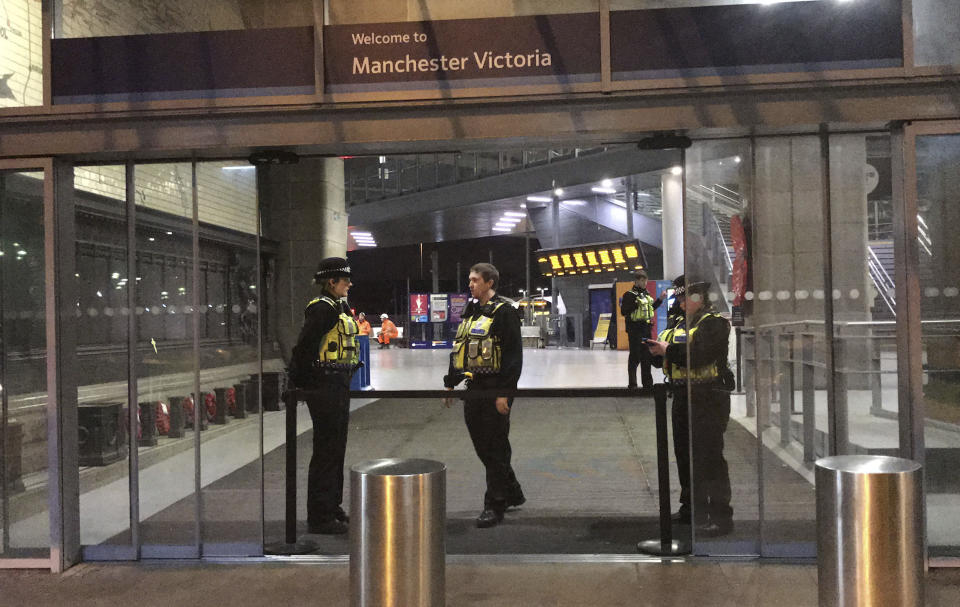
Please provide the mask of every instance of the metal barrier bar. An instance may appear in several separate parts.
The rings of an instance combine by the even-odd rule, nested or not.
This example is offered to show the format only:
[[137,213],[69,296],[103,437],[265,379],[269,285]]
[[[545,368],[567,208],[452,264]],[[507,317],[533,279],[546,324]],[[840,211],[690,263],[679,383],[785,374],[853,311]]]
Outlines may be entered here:
[[639,542],[637,546],[638,551],[648,554],[660,556],[672,556],[690,553],[690,547],[673,538],[672,532],[670,482],[669,475],[669,458],[667,442],[667,416],[666,412],[667,394],[667,386],[663,384],[658,384],[653,387],[655,410],[659,508],[659,515],[660,537]]
[[316,545],[310,540],[297,540],[297,480],[297,407],[299,400],[300,391],[286,391],[283,395],[285,407],[285,454],[286,468],[285,491],[285,537],[283,542],[275,543],[265,546],[265,554],[272,555],[288,555],[307,554],[317,549]]
[[794,385],[792,356],[793,342],[792,334],[780,335],[779,351],[783,354],[779,368],[779,377],[780,433],[780,443],[785,446],[790,443],[791,433],[791,423],[794,405]]
[[803,431],[803,450],[805,462],[812,462],[816,459],[815,448],[816,417],[815,412],[815,367],[811,364],[813,357],[814,336],[810,334],[802,334],[802,359],[801,376]]

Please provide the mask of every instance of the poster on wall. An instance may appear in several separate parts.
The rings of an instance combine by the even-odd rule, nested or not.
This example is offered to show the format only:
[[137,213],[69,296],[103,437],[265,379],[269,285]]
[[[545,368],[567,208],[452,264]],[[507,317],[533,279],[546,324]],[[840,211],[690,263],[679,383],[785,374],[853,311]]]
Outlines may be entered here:
[[465,294],[451,294],[449,298],[449,313],[448,320],[453,323],[460,323],[464,311],[469,301],[469,296]]
[[429,311],[428,313],[429,297],[427,294],[410,294],[410,321],[413,323],[425,323],[429,322]]
[[430,322],[446,322],[448,315],[448,310],[447,306],[448,296],[446,293],[432,293],[430,296]]

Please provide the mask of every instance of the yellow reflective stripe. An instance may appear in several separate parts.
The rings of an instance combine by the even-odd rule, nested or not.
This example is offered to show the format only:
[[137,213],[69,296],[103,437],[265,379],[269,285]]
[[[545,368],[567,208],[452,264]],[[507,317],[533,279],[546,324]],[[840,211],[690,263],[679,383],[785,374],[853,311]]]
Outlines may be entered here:
[[[669,373],[672,380],[692,381],[705,381],[719,378],[719,369],[717,363],[712,363],[704,367],[689,369],[685,366],[671,366]],[[685,335],[688,342],[691,341],[701,322],[708,317],[715,317],[722,318],[718,314],[712,313],[706,313],[700,317],[695,325],[688,332],[678,327],[663,332],[664,335],[669,333],[669,338],[664,340],[675,344],[675,338],[680,335]]]

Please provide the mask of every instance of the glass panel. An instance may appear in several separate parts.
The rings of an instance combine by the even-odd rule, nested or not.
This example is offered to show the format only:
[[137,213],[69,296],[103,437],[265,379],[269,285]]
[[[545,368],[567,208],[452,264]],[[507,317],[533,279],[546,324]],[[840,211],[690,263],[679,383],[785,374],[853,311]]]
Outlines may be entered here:
[[43,43],[41,3],[34,0],[9,0],[4,2],[0,22],[0,108],[5,107],[39,106],[43,104]]
[[81,545],[111,544],[130,545],[129,445],[138,443],[144,457],[158,444],[155,404],[144,402],[138,407],[139,432],[136,438],[129,440],[128,365],[128,324],[131,311],[127,298],[131,280],[127,268],[128,241],[124,166],[75,167],[77,316],[78,410],[80,429],[80,515]]
[[[62,21],[59,25],[57,36],[66,38],[249,29],[314,25],[312,0],[286,0],[272,3],[267,11],[262,4],[243,2],[239,0],[219,0],[198,3],[191,0],[166,0],[161,3],[132,4],[125,0],[106,0],[93,5],[87,0],[61,0]],[[39,23],[39,6],[36,17]]]
[[327,25],[421,21],[435,21],[455,19],[468,19],[548,14],[557,14],[597,12],[598,0],[567,0],[563,2],[543,3],[485,3],[451,2],[440,0],[434,0],[412,3],[395,2],[386,4],[375,0],[331,0],[327,4]]
[[0,558],[47,558],[50,553],[50,515],[48,510],[47,397],[46,315],[45,302],[44,174],[40,172],[0,172],[0,340],[0,477]]
[[917,137],[917,172],[922,334],[924,361],[923,385],[925,414],[925,481],[927,512],[927,540],[932,556],[957,556],[960,552],[960,532],[956,523],[960,509],[960,486],[957,481],[956,468],[960,451],[960,308],[958,264],[960,260],[960,244],[952,231],[960,219],[960,207],[957,202],[960,189],[960,135]]
[[[899,67],[903,65],[901,0],[871,0],[867,2],[845,2],[841,0],[613,0],[610,4],[611,67],[613,80],[653,80],[689,78],[744,76],[755,74],[802,73],[859,69],[866,70]],[[951,0],[932,0],[946,9]],[[944,11],[940,18],[947,21]]]
[[[886,213],[891,204],[892,184],[889,135],[845,135],[830,137],[831,214],[834,326],[835,378],[837,414],[841,423],[845,420],[847,428],[845,453],[899,455],[896,325],[895,321],[896,295],[892,239],[870,237],[870,209]],[[876,224],[881,236],[885,228],[881,223]]]
[[190,163],[137,165],[135,171],[136,207],[136,286],[137,350],[135,358],[140,402],[166,405],[171,424],[157,457],[141,457],[139,471],[141,534],[143,546],[152,546],[150,554],[163,557],[167,546],[193,547],[196,543],[197,497],[194,484],[195,472],[194,428],[197,424],[204,430],[208,428],[205,404],[193,394],[195,373],[193,340],[195,312],[193,305],[193,210]]
[[912,0],[915,48],[914,53],[915,64],[919,66],[950,65],[960,65],[960,21],[956,19],[957,5],[951,0]]
[[[735,371],[742,371],[742,360],[738,355],[737,344],[764,311],[743,305],[748,286],[745,270],[758,261],[759,250],[749,262],[746,233],[755,216],[766,212],[767,192],[757,191],[757,205],[750,205],[751,188],[750,143],[736,139],[732,141],[698,142],[686,152],[685,232],[684,237],[686,296],[682,299],[685,312],[676,333],[685,336],[689,357],[685,370],[690,379],[678,381],[674,388],[673,420],[675,437],[685,437],[675,452],[690,468],[690,489],[681,508],[694,522],[695,554],[757,554],[760,514],[758,501],[757,418],[747,394],[735,391]],[[681,174],[664,174],[664,192],[680,192]],[[754,278],[762,276],[763,266],[754,266]],[[736,310],[735,329],[731,329],[729,319]],[[758,189],[764,185],[758,174]]]
[[255,414],[257,403],[251,403],[249,416],[246,399],[251,377],[258,373],[259,297],[258,290],[256,172],[248,163],[211,162],[198,164],[199,217],[204,226],[200,242],[201,293],[200,356],[201,389],[205,401],[212,400],[211,426],[201,450],[204,555],[261,555],[261,519],[260,417]]

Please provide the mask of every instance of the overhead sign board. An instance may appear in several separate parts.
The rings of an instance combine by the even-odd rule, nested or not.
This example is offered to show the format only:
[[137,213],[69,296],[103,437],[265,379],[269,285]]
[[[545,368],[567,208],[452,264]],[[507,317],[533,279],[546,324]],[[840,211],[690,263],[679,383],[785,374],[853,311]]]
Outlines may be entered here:
[[538,266],[542,275],[548,277],[601,273],[611,271],[640,269],[644,267],[643,258],[637,241],[620,241],[615,242],[555,249],[544,249],[537,251]]
[[331,92],[353,92],[569,83],[574,82],[598,82],[600,78],[600,29],[598,12],[570,14],[324,26],[324,64],[327,90]]

